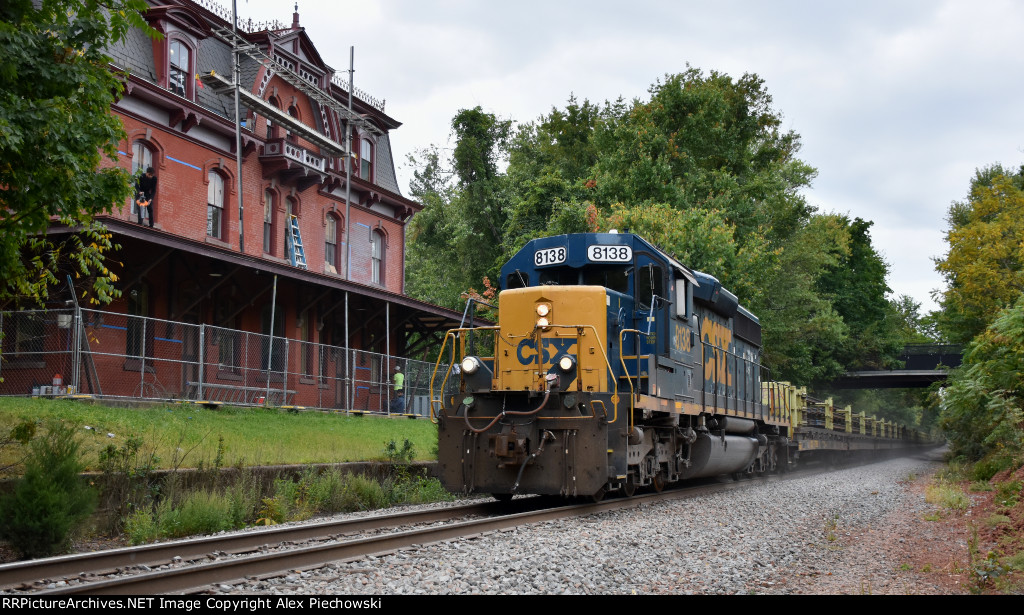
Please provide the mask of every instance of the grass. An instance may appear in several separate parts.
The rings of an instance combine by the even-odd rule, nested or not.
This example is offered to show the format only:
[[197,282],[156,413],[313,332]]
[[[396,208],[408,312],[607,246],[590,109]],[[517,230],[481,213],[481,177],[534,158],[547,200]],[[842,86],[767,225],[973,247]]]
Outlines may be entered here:
[[[155,468],[229,466],[323,463],[385,459],[381,447],[385,442],[409,440],[418,452],[416,460],[433,460],[437,439],[436,427],[427,420],[392,419],[372,416],[357,417],[316,411],[288,412],[275,409],[224,407],[213,409],[187,404],[170,404],[141,408],[116,408],[78,401],[22,398],[0,398],[0,434],[7,435],[18,423],[56,418],[80,425],[83,435],[83,454],[89,470],[97,470],[99,452],[111,444],[118,446],[132,436],[145,442],[145,454],[156,456]],[[0,449],[0,467],[17,460],[21,453],[16,446]]]
[[941,481],[926,487],[925,496],[926,501],[931,504],[936,505],[945,510],[966,510],[969,506],[970,500],[958,485]]

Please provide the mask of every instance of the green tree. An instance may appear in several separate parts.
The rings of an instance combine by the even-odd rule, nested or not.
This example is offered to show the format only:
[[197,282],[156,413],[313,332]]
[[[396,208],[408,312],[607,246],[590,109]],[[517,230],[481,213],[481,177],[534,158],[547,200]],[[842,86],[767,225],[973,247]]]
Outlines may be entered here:
[[413,163],[418,167],[412,187],[412,195],[423,202],[424,208],[413,220],[410,231],[407,289],[414,296],[454,308],[462,303],[461,295],[474,288],[483,288],[485,278],[495,279],[502,262],[503,229],[507,215],[503,190],[506,177],[498,170],[505,156],[512,129],[510,121],[500,119],[477,108],[459,111],[451,122],[456,144],[450,160],[443,160],[436,148],[429,150]]
[[952,203],[947,217],[950,227],[946,237],[950,250],[945,257],[936,261],[936,267],[949,286],[941,298],[941,312],[938,319],[939,330],[953,343],[966,343],[985,330],[999,312],[1014,303],[1024,290],[1024,168],[1010,174],[999,165],[977,171],[967,201]]
[[85,465],[79,454],[79,441],[74,427],[59,422],[49,425],[47,435],[31,442],[31,452],[26,459],[24,473],[11,492],[0,499],[0,538],[4,539],[25,557],[38,557],[51,555],[69,549],[72,533],[93,513],[98,495],[82,481],[80,475]]
[[[0,299],[27,299],[41,303],[48,297],[48,287],[58,283],[60,273],[69,273],[92,280],[91,300],[104,303],[119,295],[103,260],[114,247],[110,236],[94,217],[123,203],[131,195],[132,179],[126,170],[102,161],[116,159],[118,142],[126,137],[120,121],[109,110],[123,89],[124,75],[113,70],[104,49],[110,42],[121,40],[132,26],[153,33],[139,14],[149,6],[141,0],[41,0],[7,0],[0,4],[0,141],[0,237]],[[48,237],[45,232],[55,222],[82,231],[62,241]]]
[[885,295],[891,291],[887,285],[888,265],[872,246],[869,230],[873,223],[859,218],[850,219],[845,216],[836,216],[843,228],[842,249],[838,254],[835,262],[825,267],[816,285],[820,294],[829,300],[850,331],[842,361],[847,370],[892,368],[896,366],[898,355],[904,345],[903,320]]
[[1020,378],[1024,371],[1024,296],[1020,296],[1013,305],[1001,311],[986,330],[974,338],[965,350],[963,365],[952,373],[941,400],[941,424],[956,452],[976,461],[988,455],[1005,456],[1020,455],[1024,449],[1024,381]]
[[696,207],[724,212],[729,223],[733,225],[740,245],[763,234],[771,241],[791,236],[812,211],[798,191],[809,184],[816,171],[796,157],[800,145],[797,133],[781,131],[782,117],[771,107],[771,99],[760,78],[749,73],[737,80],[714,70],[709,74],[690,66],[682,73],[668,76],[650,88],[651,100],[645,103],[636,101],[620,121],[609,123],[610,131],[596,134],[601,154],[593,169],[595,200],[603,209],[619,202],[635,206],[652,203],[666,203],[680,210]]

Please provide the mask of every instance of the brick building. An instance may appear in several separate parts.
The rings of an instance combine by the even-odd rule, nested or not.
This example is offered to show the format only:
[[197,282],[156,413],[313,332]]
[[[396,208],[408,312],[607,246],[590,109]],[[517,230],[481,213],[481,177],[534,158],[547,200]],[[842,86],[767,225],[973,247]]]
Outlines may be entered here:
[[[349,101],[348,71],[329,67],[301,26],[297,7],[290,24],[256,24],[240,20],[237,38],[231,33],[230,12],[208,0],[152,2],[144,17],[164,37],[154,41],[138,30],[108,52],[115,64],[129,72],[125,92],[111,111],[122,119],[128,138],[120,147],[118,163],[136,173],[153,166],[157,177],[153,227],[138,223],[134,201],[102,219],[122,248],[112,259],[124,263],[116,272],[124,297],[108,308],[129,317],[123,337],[124,355],[143,360],[117,359],[117,369],[137,373],[155,369],[144,360],[160,350],[162,339],[179,344],[183,360],[215,357],[213,366],[199,374],[166,377],[178,382],[172,392],[179,397],[194,380],[221,387],[251,385],[237,368],[244,351],[236,335],[191,341],[172,332],[173,325],[131,324],[131,316],[197,324],[378,353],[390,364],[394,357],[428,358],[422,353],[449,327],[458,325],[461,314],[412,299],[404,294],[405,225],[422,206],[400,194],[389,136],[401,124],[386,113],[383,102],[357,90]],[[241,130],[235,130],[232,41],[247,48],[240,56]],[[353,369],[300,355],[300,372],[313,381],[319,371]],[[242,163],[236,164],[236,138],[241,143]]]

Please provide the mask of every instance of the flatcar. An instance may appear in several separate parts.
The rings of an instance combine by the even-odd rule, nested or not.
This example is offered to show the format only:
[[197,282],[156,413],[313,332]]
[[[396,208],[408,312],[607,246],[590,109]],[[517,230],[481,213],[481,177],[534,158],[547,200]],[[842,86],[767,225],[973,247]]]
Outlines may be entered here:
[[522,493],[600,498],[610,491],[631,496],[638,488],[663,489],[666,484],[691,478],[729,474],[752,474],[786,469],[801,455],[815,451],[887,448],[905,434],[857,415],[808,398],[805,390],[763,378],[760,322],[715,277],[690,269],[638,235],[614,232],[573,234],[534,239],[501,268],[500,309],[496,325],[449,330],[431,381],[431,410],[439,432],[438,460],[441,480],[451,491],[492,494],[501,500]]

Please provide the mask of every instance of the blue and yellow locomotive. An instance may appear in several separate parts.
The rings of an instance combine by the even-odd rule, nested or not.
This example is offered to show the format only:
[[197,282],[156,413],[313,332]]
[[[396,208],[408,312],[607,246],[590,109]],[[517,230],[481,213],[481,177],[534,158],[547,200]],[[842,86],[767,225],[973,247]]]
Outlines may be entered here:
[[435,372],[431,391],[456,391],[438,395],[433,407],[439,426],[439,466],[443,483],[454,491],[491,493],[503,498],[518,493],[600,496],[617,490],[629,495],[644,485],[659,490],[667,483],[693,477],[772,470],[788,460],[788,417],[775,405],[762,403],[760,323],[716,278],[693,271],[635,234],[613,232],[554,236],[531,241],[502,268],[498,326],[453,330],[447,335],[442,357],[455,359],[448,369]]

